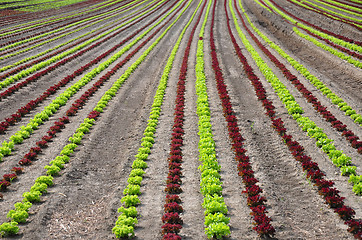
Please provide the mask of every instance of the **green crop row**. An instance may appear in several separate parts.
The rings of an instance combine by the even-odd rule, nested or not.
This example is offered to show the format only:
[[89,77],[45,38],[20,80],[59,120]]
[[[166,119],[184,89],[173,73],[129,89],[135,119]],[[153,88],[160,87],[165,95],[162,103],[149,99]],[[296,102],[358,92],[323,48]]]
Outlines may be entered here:
[[273,12],[271,10],[264,5],[258,0],[254,0],[255,2],[263,8],[270,12]]
[[[0,82],[0,89],[1,89],[21,79],[22,78],[27,76],[49,65],[62,59],[67,56],[80,50],[90,44],[121,28],[126,25],[146,14],[153,9],[157,7],[157,5],[143,13],[118,26],[99,35],[65,52],[53,57],[52,58],[45,61],[39,63],[35,65],[30,68],[26,69],[15,75],[7,78],[4,81]],[[159,4],[160,4],[166,0],[162,0]],[[156,1],[158,0],[153,0]]]
[[[362,22],[362,20],[358,18],[351,17],[347,15],[342,14],[338,12],[335,12],[327,8],[325,8],[321,6],[305,0],[302,2],[300,2],[296,0],[290,0],[293,2],[297,4],[306,8],[310,9],[312,8],[304,4],[304,2],[309,4],[315,7],[324,11],[328,14],[329,13],[337,15],[344,18],[352,20],[358,22]],[[339,9],[342,10],[344,9]],[[321,10],[316,10],[319,11]]]
[[74,84],[68,88],[47,106],[43,111],[35,115],[33,119],[25,126],[21,127],[21,129],[12,136],[10,138],[9,142],[4,141],[0,150],[0,161],[2,161],[3,157],[11,154],[15,144],[19,144],[32,133],[33,130],[37,129],[39,125],[46,121],[58,110],[60,106],[64,106],[70,97],[74,95],[77,92],[97,75],[118,59],[127,51],[158,25],[166,18],[172,13],[170,12],[165,16],[153,26],[147,30],[129,44],[123,48],[103,63],[100,64],[95,68],[91,71],[85,75],[78,81]]
[[347,48],[351,50],[356,51],[360,53],[362,53],[362,47],[355,44],[350,43],[340,39],[334,37],[327,34],[314,29],[314,28],[307,26],[297,21],[291,17],[290,17],[284,13],[272,4],[267,0],[264,0],[264,2],[276,12],[284,18],[291,22],[291,23],[295,24],[300,27],[310,31],[315,34],[331,41],[334,42],[334,43]]
[[[118,22],[123,19],[140,11],[148,6],[154,2],[153,0],[152,2],[151,2],[140,9],[126,16],[120,18],[112,22],[102,26],[96,29],[94,29],[82,35],[76,37],[66,42],[56,46],[43,52],[37,54],[23,59],[10,65],[5,66],[1,68],[0,67],[0,72],[2,72],[12,68],[16,66],[36,58],[57,49],[70,43],[86,36],[102,29],[114,24],[114,23]],[[116,28],[117,30],[120,27],[124,26],[124,23]],[[153,8],[147,11],[148,12],[155,8]],[[4,87],[1,84],[0,82],[0,87]],[[128,11],[132,9],[132,8],[128,10],[125,11]],[[125,23],[128,24],[129,22]],[[160,1],[163,2],[165,1]],[[125,12],[124,10],[123,13]]]
[[317,40],[316,39],[305,34],[304,34],[295,27],[293,27],[294,32],[299,36],[309,41],[319,47],[329,52],[343,60],[345,60],[358,68],[362,69],[362,62],[358,60],[356,60],[351,56],[349,56],[341,52],[322,43]]
[[357,11],[362,12],[361,9],[362,8],[355,7],[350,5],[344,4],[340,2],[331,0],[324,0],[324,2],[325,2],[341,6],[342,7],[349,8],[349,9]]
[[[67,33],[65,33],[61,35],[38,44],[28,48],[8,55],[1,57],[0,56],[0,60],[2,60],[25,52],[35,48],[37,47],[51,42],[66,36],[90,27],[101,22],[106,20],[112,18],[117,15],[123,14],[125,12],[121,12],[119,13],[111,16],[105,17],[92,23]],[[117,9],[108,13],[104,13],[99,16],[96,16],[82,20],[72,24],[66,26],[46,33],[33,37],[28,38],[12,44],[7,45],[6,47],[0,48],[0,52],[10,48],[32,41],[40,38],[66,29],[88,21],[97,18],[108,15],[113,12],[119,10]],[[146,2],[148,0],[145,0],[137,5],[133,7],[133,8]],[[122,7],[123,8],[131,4],[128,4]],[[136,0],[132,3],[139,1],[140,0]],[[132,9],[132,8],[129,9],[125,11],[128,11]]]
[[[356,15],[354,16],[362,17],[362,14],[357,13],[341,8],[338,7],[331,4],[326,3],[318,0],[313,0],[316,2],[324,5],[337,10],[345,12],[349,14]],[[355,8],[344,4],[340,4],[340,3],[334,1],[326,0],[328,2],[335,3],[333,4],[338,4],[342,6],[350,8],[350,9],[359,11],[362,9]],[[309,2],[308,2],[308,3],[312,4]],[[318,6],[317,4],[316,6]]]
[[[71,155],[77,146],[82,142],[77,140],[82,139],[85,133],[89,132],[95,121],[95,119],[85,118],[76,131],[70,139],[71,143],[67,144],[62,150],[59,156],[50,162],[50,164],[44,167],[47,171],[45,176],[41,176],[36,179],[35,183],[28,192],[23,193],[23,201],[15,204],[15,210],[10,210],[7,215],[11,220],[11,222],[7,222],[0,225],[0,234],[5,235],[11,235],[15,234],[19,231],[18,224],[25,222],[28,217],[27,211],[31,207],[31,203],[38,202],[40,201],[40,196],[45,193],[47,188],[53,184],[53,176],[55,176],[64,168],[64,164],[68,163]],[[178,17],[164,32],[122,75],[103,96],[99,101],[93,111],[102,112],[109,102],[116,94],[119,89],[122,85],[136,69],[140,63],[144,61],[147,56],[151,51],[164,36],[177,20],[181,17],[182,13]],[[132,176],[128,181],[134,185],[140,184],[143,173],[140,169],[142,164],[143,168],[145,165],[141,163],[139,166],[138,170],[133,171]],[[127,206],[135,203],[138,199],[138,195],[127,195],[131,197],[123,199]],[[150,148],[146,147],[142,147],[139,151],[140,157],[150,152]],[[130,209],[122,210],[129,215],[138,215],[131,207]],[[160,114],[160,107],[155,107],[153,112],[151,112],[151,116],[155,116]],[[132,193],[137,192],[137,188],[133,186],[124,191]],[[147,131],[148,132],[153,134],[155,130],[153,132],[154,127],[148,126]],[[158,96],[155,105],[159,104],[159,101],[163,102],[163,97]],[[182,2],[180,2],[170,13],[176,9]],[[149,125],[155,122],[150,120]],[[157,92],[163,93],[164,89]],[[166,83],[164,83],[164,88],[166,87]],[[134,163],[133,166],[138,165]],[[73,143],[75,141],[78,143]]]
[[338,106],[341,111],[345,112],[345,114],[350,116],[356,123],[362,126],[362,116],[354,110],[345,102],[338,96],[334,93],[321,81],[317,77],[312,74],[301,64],[290,56],[281,48],[264,35],[261,31],[259,31],[251,21],[244,9],[242,5],[240,0],[239,1],[239,5],[251,26],[256,33],[275,50],[277,51],[279,55],[286,59],[291,65],[307,79],[319,90],[328,98],[330,99],[332,103]]
[[[89,10],[85,12],[78,13],[78,12],[72,15],[67,16],[43,22],[19,29],[18,29],[4,33],[0,33],[0,37],[12,34],[18,32],[26,30],[43,25],[49,23],[62,20],[66,20],[64,19],[75,17],[81,14],[84,14],[101,9],[119,2],[121,2],[124,0],[117,0],[114,2],[111,1],[114,1],[112,0],[108,0],[112,2],[106,5],[93,9]],[[20,24],[12,27],[11,28],[15,28],[24,25],[24,24]],[[38,20],[36,21],[30,22],[30,23],[34,23],[38,21],[40,20]],[[5,29],[2,30],[6,30],[11,29],[9,28]],[[99,4],[105,4],[103,3],[105,2],[101,3]],[[26,24],[30,24],[28,23],[24,23]],[[97,5],[99,5],[98,3]],[[52,16],[51,18],[53,18]]]
[[42,4],[38,4],[33,6],[26,6],[22,8],[16,9],[19,11],[23,11],[34,12],[43,11],[56,8],[60,8],[65,6],[81,2],[85,1],[87,0],[63,0],[61,1],[57,1],[47,2]]
[[230,234],[230,228],[228,224],[231,219],[225,216],[228,212],[228,210],[222,195],[222,184],[219,173],[220,167],[216,158],[215,145],[213,138],[210,113],[206,83],[206,78],[204,70],[204,43],[203,39],[205,27],[212,1],[210,0],[207,9],[199,35],[198,45],[197,46],[195,71],[196,75],[197,112],[199,118],[198,123],[199,129],[198,134],[200,138],[198,143],[199,155],[199,159],[202,163],[199,167],[201,174],[200,190],[204,198],[204,200],[202,205],[205,210],[205,232],[208,238],[213,238],[222,239]]
[[[240,27],[237,21],[237,18],[233,10],[231,0],[230,0],[229,4],[236,28],[240,38],[260,70],[285,106],[289,113],[302,129],[311,138],[316,139],[316,145],[325,153],[326,153],[334,165],[342,169],[350,167],[351,163],[351,158],[344,154],[342,150],[337,150],[333,143],[333,140],[329,138],[323,131],[323,129],[319,128],[314,122],[307,117],[303,116],[304,111],[295,100],[286,87],[276,76],[268,65],[264,61],[247,39]],[[362,194],[362,182],[353,181],[353,191],[358,195]],[[350,174],[355,177],[356,174],[355,169]]]
[[[155,95],[147,126],[143,134],[141,145],[132,164],[132,170],[127,180],[128,186],[124,189],[121,201],[124,205],[124,207],[120,207],[117,211],[121,213],[118,218],[112,231],[118,239],[119,238],[134,236],[134,226],[138,223],[137,216],[137,211],[136,207],[140,202],[138,195],[141,194],[140,188],[144,171],[147,167],[146,161],[150,153],[155,140],[154,137],[158,123],[164,98],[165,90],[166,89],[170,71],[171,71],[176,54],[186,30],[190,24],[198,8],[197,7],[194,14],[181,33],[173,49],[165,67]],[[165,35],[169,30],[179,19],[190,5],[191,1],[190,0],[186,6],[175,20],[130,68],[129,73],[124,73],[126,79],[134,70],[146,57],[149,53]],[[180,5],[184,1],[180,1],[174,9]]]

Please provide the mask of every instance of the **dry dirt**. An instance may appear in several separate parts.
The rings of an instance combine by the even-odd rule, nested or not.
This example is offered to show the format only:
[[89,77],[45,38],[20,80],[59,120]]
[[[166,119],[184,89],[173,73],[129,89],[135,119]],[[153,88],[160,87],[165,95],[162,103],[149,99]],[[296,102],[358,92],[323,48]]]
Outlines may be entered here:
[[[180,33],[199,2],[193,1],[189,8],[146,59],[123,85],[96,122],[59,176],[54,179],[54,185],[41,198],[41,202],[33,205],[27,223],[20,225],[19,235],[10,239],[38,240],[47,239],[115,239],[112,229],[118,216],[117,210],[121,205],[120,201],[133,161],[141,142],[155,93],[166,62]],[[223,0],[218,0],[216,10],[215,36],[218,55],[230,96],[254,170],[267,200],[267,208],[276,231],[275,239],[353,239],[343,222],[326,204],[313,185],[307,181],[304,172],[273,129],[236,55],[227,31]],[[360,113],[362,113],[362,71],[300,39],[283,19],[264,10],[253,1],[243,0],[249,15],[258,28],[280,46],[291,56],[299,61]],[[155,142],[148,160],[148,165],[141,189],[138,224],[135,229],[136,239],[161,239],[163,207],[166,195],[164,191],[168,168],[167,160],[173,122],[174,102],[178,77],[186,44],[186,39],[181,44],[169,78],[156,134]],[[253,221],[243,191],[244,187],[237,171],[223,113],[212,70],[209,43],[210,17],[205,29],[205,67],[211,114],[212,129],[215,137],[217,156],[220,164],[224,198],[229,210],[231,235],[229,239],[260,239],[253,229]],[[191,46],[186,86],[185,126],[182,189],[180,196],[184,210],[182,217],[184,223],[180,235],[185,239],[206,239],[204,232],[204,216],[201,204],[203,200],[199,189],[200,177],[197,142],[198,120],[196,112],[195,73],[197,34]],[[35,179],[45,173],[44,166],[57,156],[79,125],[114,81],[147,49],[143,48],[100,89],[75,116],[70,118],[71,123],[55,138],[32,165],[25,168],[25,172],[3,193],[4,199],[0,201],[0,221],[6,221],[6,214],[21,197],[22,193],[29,190]],[[282,118],[288,130],[305,147],[306,151],[320,166],[327,178],[336,182],[336,186],[346,198],[346,204],[355,209],[358,219],[362,219],[362,199],[354,194],[345,177],[340,176],[338,168],[334,167],[326,155],[316,147],[314,141],[307,137],[289,115],[269,84],[259,71],[255,71],[262,81],[270,98],[276,107],[277,116]],[[52,72],[32,84],[0,102],[0,121],[65,76],[107,50],[132,33],[133,29],[125,31],[118,39],[113,39]],[[88,86],[100,78],[100,74],[72,98],[28,139],[16,147],[12,155],[4,158],[0,165],[0,175],[7,173],[11,169],[59,117],[63,116],[72,103],[87,90]],[[294,95],[309,117],[325,130],[341,149],[349,155],[359,170],[362,166],[362,158],[337,131],[333,130],[293,88],[276,68],[272,67],[276,74]],[[319,15],[301,11],[286,1],[278,0],[278,3],[311,22],[353,38],[362,39],[362,33],[341,24],[328,23]],[[345,116],[297,72],[288,67],[320,100],[358,136],[362,137],[361,127]],[[0,142],[6,140],[57,96],[53,96],[27,115],[4,135],[0,135]],[[242,46],[241,41],[237,39],[251,66],[257,68],[251,57]],[[31,56],[35,51],[18,57]],[[190,27],[186,32],[184,39],[190,34]],[[154,37],[145,47],[153,43]],[[265,58],[266,62],[272,66],[271,62]],[[147,22],[149,18],[137,26]]]

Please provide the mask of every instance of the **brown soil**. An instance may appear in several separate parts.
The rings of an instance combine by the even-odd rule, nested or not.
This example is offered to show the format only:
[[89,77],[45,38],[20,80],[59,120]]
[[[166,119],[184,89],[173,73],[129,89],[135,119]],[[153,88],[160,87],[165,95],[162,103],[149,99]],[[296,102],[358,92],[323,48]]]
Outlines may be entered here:
[[[157,87],[168,58],[179,35],[193,13],[198,3],[194,1],[185,13],[125,83],[94,125],[59,176],[54,178],[54,186],[49,188],[47,193],[41,197],[41,202],[33,205],[27,223],[20,224],[20,233],[11,239],[116,239],[111,231],[118,216],[117,209],[122,206],[120,202],[133,161],[141,142]],[[306,178],[301,166],[295,160],[272,127],[236,55],[228,34],[223,0],[218,0],[216,11],[215,33],[217,52],[231,99],[252,165],[267,200],[268,213],[276,230],[275,239],[353,239],[343,222],[325,203],[314,186]],[[362,110],[362,71],[299,38],[284,20],[264,10],[253,1],[242,1],[246,6],[247,12],[256,26],[294,58],[302,63],[348,103],[361,114]],[[190,33],[190,27],[187,31],[178,51],[168,82],[154,144],[148,159],[148,164],[141,188],[138,223],[135,229],[136,239],[162,239],[161,230],[168,162],[177,81],[187,37]],[[228,239],[260,239],[253,229],[253,220],[243,192],[245,187],[237,173],[237,167],[231,147],[211,64],[209,44],[210,17],[205,28],[205,66],[213,132],[223,185],[223,195],[229,211],[231,235]],[[198,154],[198,118],[196,113],[195,72],[197,41],[201,23],[197,29],[191,49],[186,83],[182,189],[183,227],[180,233],[183,239],[206,239],[204,232],[204,211],[201,206],[203,198],[200,192],[200,176]],[[7,221],[6,213],[13,208],[14,203],[22,200],[22,193],[29,190],[37,177],[45,174],[44,166],[57,156],[82,121],[94,107],[101,97],[122,74],[143,52],[153,42],[154,38],[107,82],[70,121],[66,128],[60,132],[32,165],[25,168],[25,172],[3,193],[4,199],[0,201],[0,222]],[[328,158],[300,128],[288,114],[284,106],[260,72],[250,56],[237,38],[250,64],[262,81],[270,99],[276,107],[277,116],[282,118],[289,132],[305,147],[306,151],[319,165],[328,179],[335,181],[347,205],[355,209],[357,219],[362,219],[362,199],[353,193],[350,185]],[[78,59],[61,67],[13,95],[0,103],[0,121],[65,76],[107,50],[131,33],[132,29],[123,33],[120,38],[99,46]],[[330,127],[283,77],[281,72],[258,50],[276,74],[292,93],[310,118],[326,131],[328,136],[335,140],[336,145],[351,157],[359,172],[362,166],[361,155],[347,143],[340,133]],[[72,103],[86,91],[89,86],[99,79],[99,75],[75,95],[29,138],[15,148],[14,152],[0,163],[0,175],[7,174],[59,117],[63,116]],[[346,116],[297,72],[288,67],[317,97],[324,104],[354,132],[362,138],[361,128]],[[25,117],[4,135],[0,135],[0,143],[7,139],[52,101],[55,95]],[[300,16],[314,23],[323,21],[323,17],[304,11]],[[341,29],[340,33],[350,37],[360,38],[362,34],[355,31],[348,34]],[[285,3],[293,11],[299,11]],[[287,1],[277,1],[280,5]],[[233,33],[238,36],[234,26]]]

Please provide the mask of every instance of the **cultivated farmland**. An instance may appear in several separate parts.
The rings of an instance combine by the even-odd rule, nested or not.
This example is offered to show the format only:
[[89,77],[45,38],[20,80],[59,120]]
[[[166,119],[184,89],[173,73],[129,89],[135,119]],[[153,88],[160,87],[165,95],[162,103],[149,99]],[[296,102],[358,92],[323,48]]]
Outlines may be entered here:
[[10,0],[0,4],[0,177],[0,235],[7,239],[209,239],[362,239],[362,58],[362,0],[59,0]]

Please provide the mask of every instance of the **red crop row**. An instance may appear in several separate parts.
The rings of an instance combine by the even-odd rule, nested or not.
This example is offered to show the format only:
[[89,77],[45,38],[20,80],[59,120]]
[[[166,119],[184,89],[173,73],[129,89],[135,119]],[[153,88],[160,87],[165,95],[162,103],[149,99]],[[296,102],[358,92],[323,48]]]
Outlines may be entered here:
[[[267,99],[266,92],[261,82],[254,72],[250,65],[248,64],[247,60],[243,54],[234,37],[229,26],[229,34],[232,40],[234,47],[248,77],[254,87],[258,99],[262,102],[267,115],[270,117],[273,126],[288,147],[295,159],[302,164],[303,170],[306,171],[308,177],[314,184],[318,188],[319,192],[324,198],[327,204],[344,220],[346,225],[349,226],[348,231],[354,234],[355,238],[362,239],[362,221],[353,219],[355,214],[354,210],[344,204],[343,197],[339,196],[339,191],[334,188],[330,188],[334,185],[333,181],[328,181],[324,179],[325,174],[320,170],[317,163],[313,162],[311,158],[304,153],[304,147],[297,142],[292,140],[292,135],[288,134],[283,122],[280,118],[275,118],[275,114],[270,113],[270,108],[274,108],[272,101]],[[225,1],[225,10],[227,14],[226,0]]]
[[[0,19],[2,20],[0,24],[0,26],[7,26],[11,24],[16,24],[17,22],[21,22],[35,20],[43,19],[49,17],[54,17],[54,15],[63,13],[67,13],[72,11],[75,9],[82,8],[82,6],[86,6],[88,5],[90,6],[102,0],[91,0],[89,1],[84,1],[80,2],[57,9],[52,9],[39,12],[21,12],[21,14],[17,14],[13,16],[6,16],[6,20],[4,19]],[[17,28],[8,31],[12,31],[21,28],[22,26]],[[89,9],[86,9],[80,12],[81,13],[88,10]],[[43,22],[46,21],[45,19]]]
[[[322,28],[306,21],[294,15],[285,9],[283,8],[272,0],[268,0],[271,2],[282,11],[297,20],[314,28],[331,36],[333,36],[339,39],[343,40],[347,42],[353,43],[357,45],[362,46],[362,42],[361,42],[356,39],[351,39],[347,37],[334,33],[328,30]],[[267,6],[266,3],[265,5]]]
[[[48,135],[44,136],[40,141],[36,142],[37,147],[34,147],[30,148],[29,152],[26,154],[24,156],[18,163],[20,166],[25,166],[30,165],[33,161],[37,160],[37,158],[38,154],[42,152],[42,148],[46,148],[47,147],[47,143],[55,136],[56,132],[62,131],[60,130],[65,127],[64,125],[69,122],[69,118],[67,117],[61,117],[58,122],[55,122],[48,132]],[[24,168],[20,167],[16,166],[17,167],[13,167],[11,171],[15,173],[4,174],[3,177],[3,181],[0,182],[0,191],[4,192],[11,183],[13,180],[17,179],[18,175],[22,173]],[[0,195],[1,199],[4,195]]]
[[[237,10],[239,16],[241,20],[244,27],[254,41],[258,46],[265,54],[275,65],[277,67],[281,70],[284,75],[299,91],[306,99],[310,103],[311,103],[316,111],[320,113],[325,120],[330,123],[332,127],[336,129],[337,131],[342,132],[342,136],[344,136],[350,143],[353,148],[357,149],[360,154],[362,154],[362,141],[359,141],[359,137],[354,134],[351,130],[348,130],[346,125],[345,125],[339,120],[329,111],[328,112],[327,107],[323,106],[319,100],[299,81],[297,77],[290,72],[283,63],[282,63],[262,44],[250,30],[247,26],[239,10]],[[235,5],[236,4],[236,0],[234,0]]]
[[[73,55],[61,60],[53,65],[54,66],[50,66],[44,70],[41,71],[26,79],[22,82],[15,85],[9,88],[5,91],[1,93],[0,94],[0,100],[8,96],[17,91],[21,88],[36,80],[42,76],[44,76],[58,67],[65,64],[70,61],[78,57],[103,43],[113,37],[118,35],[121,31],[123,31],[128,28],[132,26],[130,25],[126,27],[120,30],[119,30],[111,35],[96,43],[95,43],[87,48],[82,50],[78,52]],[[151,14],[150,12],[147,16]],[[145,16],[141,18],[142,20]],[[139,19],[136,23],[140,21]]]
[[344,197],[339,196],[339,190],[332,188],[334,182],[330,180],[325,180],[324,178],[325,174],[320,170],[317,163],[312,161],[311,157],[305,154],[304,149],[298,142],[292,140],[292,136],[287,134],[287,131],[281,119],[272,119],[274,127],[279,134],[282,138],[292,154],[296,160],[302,164],[302,168],[307,174],[307,178],[309,178],[314,184],[317,187],[320,194],[325,200],[328,205],[337,213],[342,220],[344,220],[346,225],[349,226],[348,231],[352,233],[356,239],[362,239],[362,221],[353,219],[355,215],[355,211],[350,207],[346,206],[344,203]]
[[[215,45],[213,29],[214,29],[215,15],[216,2],[215,0],[213,8],[210,30],[210,43],[212,62],[212,67],[214,71],[219,96],[222,103],[224,116],[227,123],[229,136],[232,143],[232,148],[235,153],[235,158],[238,163],[239,176],[241,176],[246,187],[246,189],[242,192],[248,194],[247,203],[251,210],[251,215],[253,215],[256,226],[252,228],[261,236],[268,236],[273,235],[275,231],[274,227],[270,223],[271,219],[266,215],[267,211],[264,205],[266,201],[265,197],[261,196],[262,190],[257,184],[258,180],[256,179],[250,163],[249,158],[246,154],[246,149],[242,147],[244,139],[241,135],[236,116],[232,106],[221,68],[220,68]],[[230,31],[230,25],[228,20],[228,27]]]
[[[358,26],[361,24],[359,22],[347,19],[344,18],[326,11],[319,9],[309,4],[304,2],[303,4],[304,4],[310,8],[307,8],[303,6],[298,5],[292,1],[290,0],[286,0],[289,2],[299,7],[301,7],[307,10],[313,11],[314,12],[318,14],[320,14],[337,21],[343,22],[354,27],[359,30],[362,30],[362,27]],[[310,9],[311,8],[313,9]]]
[[[0,52],[0,56],[3,56],[21,49],[34,45],[37,43],[49,40],[50,39],[55,38],[63,34],[66,34],[67,32],[74,31],[74,29],[66,29],[55,33],[51,34],[47,36],[22,44],[21,44],[18,46],[10,49],[6,51],[2,51]],[[5,43],[4,46],[6,46],[16,42],[25,40],[30,38],[35,37],[43,33],[36,33],[36,34],[24,37],[24,38],[19,39],[8,42],[10,43]],[[95,20],[89,21],[74,27],[75,28],[80,28],[93,22],[97,21],[97,19]],[[44,33],[48,32],[50,31],[45,30]]]
[[[19,66],[16,68],[2,75],[0,75],[0,80],[1,80],[17,73],[36,64],[52,57],[65,51],[66,50],[71,48],[99,34],[100,33],[95,33],[91,35],[90,35],[85,38],[78,41],[68,46],[57,51],[42,57],[35,60],[26,64]],[[106,30],[110,29],[108,28],[109,29],[104,29]]]
[[[32,147],[26,155],[18,162],[19,165],[24,166],[30,165],[35,160],[38,153],[40,153],[42,148],[46,148],[48,144],[56,135],[56,133],[61,131],[61,129],[65,128],[65,124],[69,123],[69,116],[74,116],[78,110],[84,106],[86,102],[106,81],[110,79],[110,77],[116,73],[116,71],[126,64],[130,59],[158,33],[172,18],[170,18],[162,25],[135,49],[130,53],[121,61],[105,74],[85,92],[82,96],[78,98],[66,112],[66,116],[63,116],[59,121],[54,123],[54,125],[50,127],[46,135],[42,137],[43,138],[36,143],[37,147]],[[92,111],[88,116],[88,118],[95,119],[99,116],[100,113],[96,111]],[[169,10],[176,2],[175,3],[159,15],[156,19],[161,16],[164,12]],[[152,24],[154,20],[148,23],[145,28]],[[10,186],[10,181],[5,184]],[[130,38],[138,33],[134,33]],[[123,43],[127,40],[123,40],[122,43]],[[142,29],[137,30],[141,31]]]
[[[68,49],[81,43],[99,34],[100,33],[95,33],[91,35],[90,35],[85,38],[80,40],[75,43],[71,44],[71,45],[59,50],[55,52],[38,59],[31,62],[18,67],[9,72],[5,73],[7,74],[0,75],[0,80],[8,77],[20,71],[36,64],[40,62],[56,55],[63,52]],[[147,17],[166,4],[167,3],[164,3],[156,9],[150,13],[141,18],[137,21],[131,24],[131,26],[132,26]],[[112,28],[114,26],[110,26],[101,30],[104,32]],[[131,18],[133,17],[131,16],[127,18],[117,24],[120,24],[126,21]],[[140,14],[147,10],[148,9],[144,9]],[[120,32],[118,30],[118,32],[116,34]],[[124,30],[123,28],[122,31]]]
[[342,3],[342,4],[357,8],[361,7],[362,6],[357,6],[353,4],[358,4],[358,3],[351,1],[347,0],[347,1],[334,0],[334,2]]
[[[5,132],[10,125],[13,125],[21,120],[21,118],[32,110],[47,98],[51,95],[55,94],[57,90],[64,86],[69,82],[75,78],[75,77],[80,75],[90,67],[100,61],[105,57],[122,45],[126,42],[133,38],[138,32],[138,31],[133,34],[103,54],[94,59],[90,62],[75,71],[71,74],[61,80],[56,84],[47,89],[41,96],[29,102],[24,106],[18,109],[16,113],[10,116],[0,123],[0,134]],[[144,29],[140,29],[140,31],[142,30]]]
[[[34,31],[41,28],[46,28],[46,30],[37,33],[30,36],[25,37],[18,39],[2,44],[0,44],[0,48],[1,47],[14,43],[18,41],[24,40],[28,38],[33,37],[64,27],[70,24],[76,23],[76,22],[84,20],[93,16],[97,14],[94,11],[92,15],[88,15],[88,13],[86,17],[80,19],[76,19],[70,22],[68,22],[59,26],[57,26],[51,29],[47,29],[49,26],[60,23],[64,22],[64,19],[49,23],[33,28],[25,30],[12,34],[7,35],[2,37],[0,37],[0,40],[11,38],[15,37],[13,36],[21,35],[25,33]],[[108,10],[106,11],[111,11],[126,5],[126,3],[124,3],[120,6],[118,6]],[[94,19],[91,21],[87,21],[86,24],[90,23],[97,20],[98,19]],[[136,4],[131,5],[124,9],[127,9],[139,3],[134,3]],[[66,19],[70,20],[78,17],[79,16],[75,16],[71,18]],[[11,29],[14,30],[16,29]]]
[[[28,46],[33,45],[39,42],[54,38],[64,33],[72,31],[72,29],[64,29],[62,30],[48,35],[36,40],[31,41],[26,44],[22,44],[19,46],[6,51],[1,51],[0,56],[2,56]],[[36,37],[43,34],[50,32],[52,30],[43,30],[45,31],[35,33],[18,39],[12,39],[11,41],[1,44],[0,43],[0,47],[2,47],[10,45],[14,43],[26,40],[30,38]],[[99,19],[93,19],[93,20],[85,22],[85,23],[78,25],[72,27],[76,28],[80,28],[90,23],[97,21]],[[59,27],[56,28],[58,28],[64,27],[63,25]],[[23,34],[23,31],[19,33]],[[64,24],[65,26],[69,24]],[[29,31],[24,31],[24,32],[28,32]],[[78,21],[73,21],[76,22]]]
[[177,93],[175,102],[174,121],[173,130],[171,140],[170,155],[168,160],[169,162],[169,171],[167,179],[167,184],[165,191],[167,194],[166,199],[166,203],[164,207],[165,212],[162,218],[163,225],[162,228],[163,240],[178,240],[182,238],[178,234],[178,233],[182,227],[183,222],[178,212],[170,211],[169,205],[172,198],[172,203],[176,209],[179,205],[182,208],[179,204],[181,201],[178,195],[182,190],[180,185],[182,182],[180,178],[182,175],[181,168],[183,139],[184,132],[183,128],[184,120],[185,92],[185,84],[188,66],[188,60],[192,41],[197,27],[200,21],[203,12],[206,5],[206,0],[200,11],[200,13],[190,34],[183,58],[182,64],[179,75],[179,80],[177,86]]
[[[349,8],[339,5],[332,3],[334,2],[328,1],[329,2],[322,0],[320,0],[320,1],[328,4],[339,8],[342,9],[348,10],[348,11],[360,14],[362,13],[362,11],[359,10],[359,11]],[[347,3],[342,3],[345,4]]]
[[[106,52],[80,68],[72,73],[74,74],[69,75],[56,84],[51,87],[44,92],[41,96],[36,99],[31,101],[23,107],[19,108],[15,114],[13,114],[0,123],[0,134],[5,132],[10,125],[14,125],[17,122],[21,120],[21,117],[28,113],[32,110],[49,96],[55,93],[60,87],[65,86],[68,82],[72,80],[77,76],[78,76],[85,71],[91,66],[99,62],[105,57],[131,39],[144,29],[154,22],[157,19],[172,7],[175,3],[164,11],[158,16],[152,20],[148,22],[145,26],[140,28],[131,35],[115,46]],[[152,14],[164,5],[162,5],[143,17],[132,24],[120,30],[103,40],[105,41],[132,26],[145,18],[149,15]]]
[[305,31],[310,35],[321,40],[325,42],[331,46],[339,50],[348,54],[349,55],[359,59],[362,59],[362,55],[352,51],[337,44],[333,43],[333,42],[318,35],[313,33],[307,29],[305,29],[301,28]]
[[[49,39],[56,38],[56,37],[66,33],[72,31],[76,28],[78,29],[97,21],[98,21],[106,16],[102,16],[95,19],[93,19],[78,25],[74,26],[73,25],[73,29],[63,29],[62,31],[51,34],[48,36],[30,42],[26,44],[22,44],[19,46],[0,53],[0,57],[7,54],[18,50],[35,44],[39,42],[45,41]],[[1,45],[6,46],[13,43],[31,38],[48,32],[52,30],[45,30],[45,31],[28,36],[24,37],[20,39],[13,40],[7,43]],[[89,16],[88,16],[83,19],[77,20],[75,20],[69,23],[68,23],[56,28],[60,28],[73,23],[89,18]],[[139,3],[133,3],[135,4],[131,5],[124,9],[122,9],[122,11],[128,9]],[[118,13],[112,13],[112,15],[116,15]],[[147,9],[145,9],[141,12],[147,11]],[[24,32],[20,32],[21,35]],[[126,21],[127,20],[123,20],[122,22]],[[152,4],[154,5],[157,3]],[[130,16],[128,19],[131,18]],[[152,5],[151,6],[148,7],[152,7]]]

